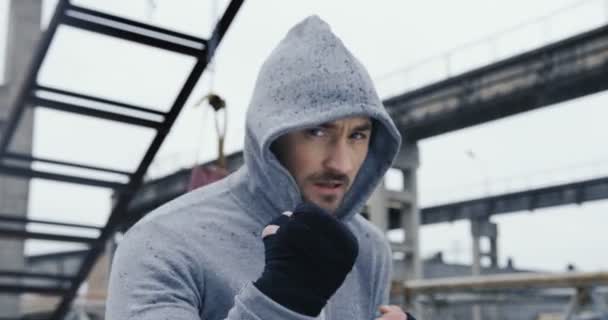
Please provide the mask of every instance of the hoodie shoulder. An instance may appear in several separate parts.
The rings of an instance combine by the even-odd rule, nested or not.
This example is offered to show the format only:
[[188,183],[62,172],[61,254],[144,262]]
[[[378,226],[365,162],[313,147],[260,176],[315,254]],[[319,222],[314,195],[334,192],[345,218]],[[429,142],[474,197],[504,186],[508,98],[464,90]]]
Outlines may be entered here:
[[186,193],[170,201],[151,211],[138,222],[135,226],[146,224],[153,221],[162,225],[166,220],[173,221],[182,221],[186,223],[188,221],[185,216],[206,213],[211,213],[219,209],[230,209],[232,201],[230,201],[230,192],[226,182],[227,177],[217,182],[194,190]]

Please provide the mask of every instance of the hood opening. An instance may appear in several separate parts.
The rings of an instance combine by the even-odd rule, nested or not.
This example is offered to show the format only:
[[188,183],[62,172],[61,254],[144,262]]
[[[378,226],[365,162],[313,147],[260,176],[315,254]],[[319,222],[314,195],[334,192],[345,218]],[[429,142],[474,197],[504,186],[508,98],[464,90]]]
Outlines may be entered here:
[[332,32],[329,26],[317,16],[311,16],[292,28],[274,50],[261,68],[246,116],[246,131],[244,151],[248,191],[252,200],[274,215],[278,215],[287,210],[293,210],[303,199],[295,180],[271,150],[271,146],[278,137],[289,132],[352,116],[367,116],[374,122],[368,155],[336,213],[339,218],[348,219],[361,210],[378,183],[391,165],[399,149],[401,137],[392,120],[385,110],[377,94],[372,81],[364,67]]

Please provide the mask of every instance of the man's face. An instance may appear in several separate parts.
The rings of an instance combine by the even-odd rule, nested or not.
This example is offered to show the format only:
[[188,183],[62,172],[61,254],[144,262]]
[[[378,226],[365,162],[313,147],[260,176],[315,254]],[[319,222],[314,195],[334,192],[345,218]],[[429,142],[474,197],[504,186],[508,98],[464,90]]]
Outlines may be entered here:
[[279,160],[295,179],[304,200],[311,202],[330,212],[334,212],[342,203],[344,196],[351,186],[367,154],[370,140],[372,121],[367,117],[350,117],[323,124],[319,126],[288,133],[277,139],[272,148]]

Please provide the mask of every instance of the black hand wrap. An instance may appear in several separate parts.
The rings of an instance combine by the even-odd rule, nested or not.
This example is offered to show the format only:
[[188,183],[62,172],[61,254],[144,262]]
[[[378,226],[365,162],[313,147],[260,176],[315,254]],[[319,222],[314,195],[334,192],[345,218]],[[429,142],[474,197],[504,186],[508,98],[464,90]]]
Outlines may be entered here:
[[277,233],[264,238],[265,254],[265,266],[262,276],[253,284],[263,293],[281,305],[296,312],[310,316],[317,316],[330,298],[341,285],[353,266],[358,254],[358,244],[356,238],[344,224],[322,209],[312,204],[305,203],[298,206],[290,217],[283,215],[275,219],[270,224],[279,225]]

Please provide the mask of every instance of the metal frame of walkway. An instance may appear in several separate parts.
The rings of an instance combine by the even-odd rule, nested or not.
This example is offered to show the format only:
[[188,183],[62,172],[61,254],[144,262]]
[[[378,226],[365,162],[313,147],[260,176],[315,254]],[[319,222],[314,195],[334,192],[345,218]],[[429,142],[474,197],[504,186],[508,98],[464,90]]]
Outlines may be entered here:
[[608,177],[604,177],[550,186],[492,196],[423,208],[419,211],[421,215],[421,224],[430,224],[455,221],[465,219],[476,219],[498,214],[503,214],[521,211],[533,211],[538,209],[573,204],[581,204],[585,202],[608,199]]
[[[36,293],[61,296],[60,302],[52,314],[23,316],[22,318],[51,319],[61,320],[68,311],[78,289],[88,275],[100,254],[104,251],[106,242],[123,219],[130,202],[141,185],[145,173],[214,53],[214,49],[220,43],[244,1],[240,0],[231,0],[215,27],[209,39],[200,38],[75,5],[68,0],[59,0],[53,16],[39,43],[13,105],[11,114],[5,123],[0,141],[0,174],[28,178],[37,178],[112,189],[116,197],[107,223],[102,228],[97,227],[51,221],[36,220],[4,214],[0,215],[0,223],[18,224],[20,228],[0,228],[0,237],[76,242],[87,245],[89,249],[76,274],[72,275],[58,275],[10,270],[0,270],[0,277],[11,277],[22,281],[36,279],[54,280],[58,285],[52,286],[14,284],[8,285],[0,284],[0,292],[13,294]],[[37,84],[40,70],[57,30],[62,25],[192,57],[196,61],[168,112],[164,112],[98,97]],[[151,128],[156,132],[134,173],[82,163],[76,163],[67,159],[51,159],[13,152],[10,148],[21,118],[29,107],[52,109],[80,116],[107,120],[139,127]],[[93,229],[100,234],[96,237],[69,236],[64,234],[27,231],[24,226],[30,223],[78,228]],[[37,163],[58,166],[63,168],[82,169],[97,173],[119,175],[126,183],[89,176],[70,174],[32,168],[32,163]],[[110,108],[97,108],[100,104]]]
[[385,100],[384,104],[399,128],[410,142],[430,137],[569,100],[608,89],[608,24],[571,37],[447,79]]

